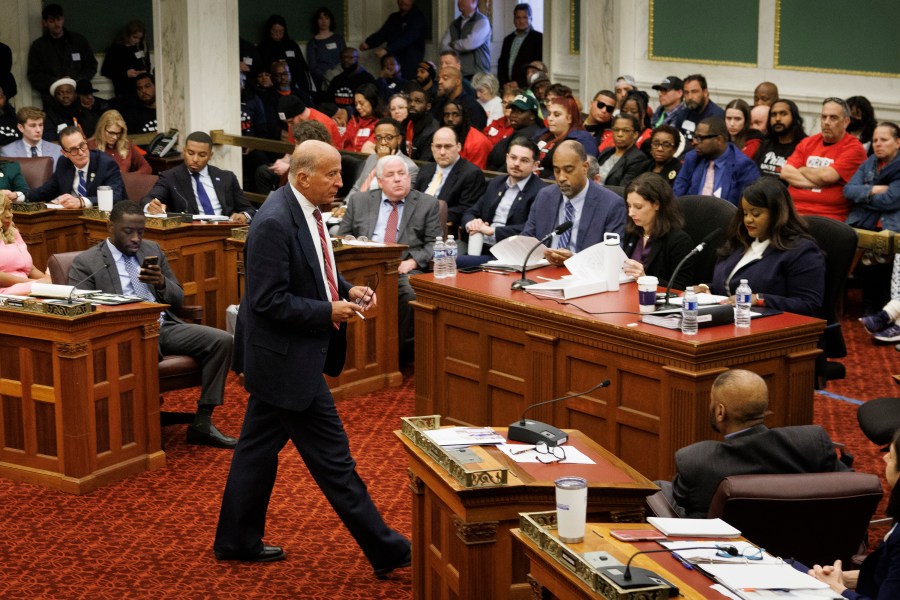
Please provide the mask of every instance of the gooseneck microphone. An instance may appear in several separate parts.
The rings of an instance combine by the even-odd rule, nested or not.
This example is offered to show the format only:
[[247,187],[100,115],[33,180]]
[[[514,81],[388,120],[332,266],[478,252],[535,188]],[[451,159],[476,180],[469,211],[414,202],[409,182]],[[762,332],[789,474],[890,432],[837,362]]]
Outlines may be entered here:
[[527,269],[528,261],[533,252],[545,242],[553,236],[563,233],[573,226],[573,221],[566,221],[555,228],[549,233],[539,240],[539,242],[533,246],[526,256],[521,271],[521,277],[511,285],[511,289],[516,290],[521,290],[530,285],[534,285],[536,282],[525,277]]
[[525,419],[525,415],[532,409],[540,406],[588,394],[598,389],[609,386],[611,381],[607,379],[585,391],[533,404],[525,408],[520,420],[509,425],[507,435],[507,440],[535,444],[542,441],[549,446],[555,446],[564,444],[568,438],[567,434],[561,430],[551,425],[538,421]]
[[86,277],[79,281],[74,285],[72,287],[67,298],[67,304],[72,304],[75,291],[78,287],[87,281],[91,279],[96,275],[105,269],[109,269],[109,264],[104,263],[104,265]]
[[[628,558],[624,571],[618,566],[604,567],[597,570],[605,577],[623,589],[646,587],[661,585],[672,585],[651,570],[640,568],[631,569],[631,563],[638,555],[654,553],[675,553],[686,550],[709,549],[713,548],[709,544],[702,546],[676,548],[672,549],[667,548],[637,551]],[[734,545],[716,545],[714,549],[724,552],[732,557],[739,557],[740,553]]]
[[661,308],[675,308],[675,305],[669,305],[669,299],[672,285],[675,280],[678,273],[687,260],[700,252],[710,243],[717,238],[723,233],[723,228],[717,228],[710,233],[678,263],[671,276],[664,297],[664,302]]

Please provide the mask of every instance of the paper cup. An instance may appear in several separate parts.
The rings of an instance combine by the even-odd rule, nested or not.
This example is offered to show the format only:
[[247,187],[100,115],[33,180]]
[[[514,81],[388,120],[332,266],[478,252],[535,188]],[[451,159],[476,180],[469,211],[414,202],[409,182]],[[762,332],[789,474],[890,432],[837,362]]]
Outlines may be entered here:
[[484,237],[484,233],[476,232],[469,235],[467,254],[471,256],[480,256],[482,252]]
[[642,276],[637,279],[639,299],[639,309],[641,313],[651,313],[655,311],[656,295],[659,283],[657,277],[653,276]]
[[113,206],[113,193],[110,186],[99,186],[97,189],[98,209],[107,212],[112,210]]
[[587,494],[587,480],[580,477],[564,477],[555,480],[556,490],[557,526],[559,539],[566,543],[581,543],[584,539],[586,520]]

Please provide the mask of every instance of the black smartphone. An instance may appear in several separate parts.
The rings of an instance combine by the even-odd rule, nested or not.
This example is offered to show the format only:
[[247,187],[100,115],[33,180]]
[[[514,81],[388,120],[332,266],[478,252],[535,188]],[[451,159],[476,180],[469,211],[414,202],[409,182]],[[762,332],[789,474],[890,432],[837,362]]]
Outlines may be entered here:
[[479,265],[475,265],[477,266],[470,266],[457,269],[459,273],[472,273],[481,272],[482,270],[481,266]]
[[150,266],[154,266],[158,265],[158,256],[148,256],[144,258],[142,264],[142,268],[147,268]]

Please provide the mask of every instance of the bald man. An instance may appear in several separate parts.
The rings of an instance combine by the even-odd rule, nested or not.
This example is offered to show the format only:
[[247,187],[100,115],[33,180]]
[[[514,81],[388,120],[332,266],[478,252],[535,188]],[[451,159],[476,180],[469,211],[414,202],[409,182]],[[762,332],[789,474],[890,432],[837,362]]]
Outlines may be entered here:
[[762,82],[754,89],[754,106],[763,105],[771,106],[776,101],[779,99],[779,91],[777,85],[771,82]]
[[[671,486],[673,506],[682,517],[705,518],[712,498],[721,480],[728,476],[747,474],[776,474],[845,471],[849,468],[837,458],[834,446],[824,429],[816,425],[793,426],[770,429],[763,424],[768,412],[768,391],[765,381],[758,375],[750,371],[734,369],[721,374],[713,383],[709,411],[711,428],[724,436],[724,441],[702,441],[676,451],[676,474]],[[669,486],[663,485],[664,494]]]

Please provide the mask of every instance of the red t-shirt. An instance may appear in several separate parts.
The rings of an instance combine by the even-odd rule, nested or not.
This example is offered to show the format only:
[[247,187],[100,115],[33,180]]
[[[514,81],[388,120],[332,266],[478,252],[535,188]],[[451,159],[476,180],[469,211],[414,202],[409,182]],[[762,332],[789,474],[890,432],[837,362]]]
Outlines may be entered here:
[[488,156],[492,150],[492,146],[487,137],[482,133],[473,127],[470,127],[464,144],[460,152],[460,156],[473,163],[481,169],[485,169]]
[[376,116],[363,118],[354,115],[349,121],[343,137],[343,149],[350,151],[361,152],[363,145],[368,141],[374,141],[374,135],[375,125],[379,120]]
[[492,147],[505,138],[512,134],[514,130],[508,123],[508,119],[504,116],[489,123],[483,131],[484,135],[486,136]]
[[[335,122],[329,117],[323,113],[313,108],[309,108],[309,120],[318,121],[324,125],[331,135],[334,147],[338,149],[342,149],[342,137]],[[292,128],[288,126],[288,134],[287,139],[288,143],[297,144],[293,134]]]
[[801,141],[786,162],[795,168],[808,167],[816,168],[828,166],[836,170],[841,178],[838,183],[822,188],[802,189],[789,185],[789,192],[799,214],[824,216],[845,222],[852,204],[843,196],[843,188],[866,159],[866,151],[857,138],[850,134],[846,134],[834,144],[825,144],[821,134],[816,134]]

